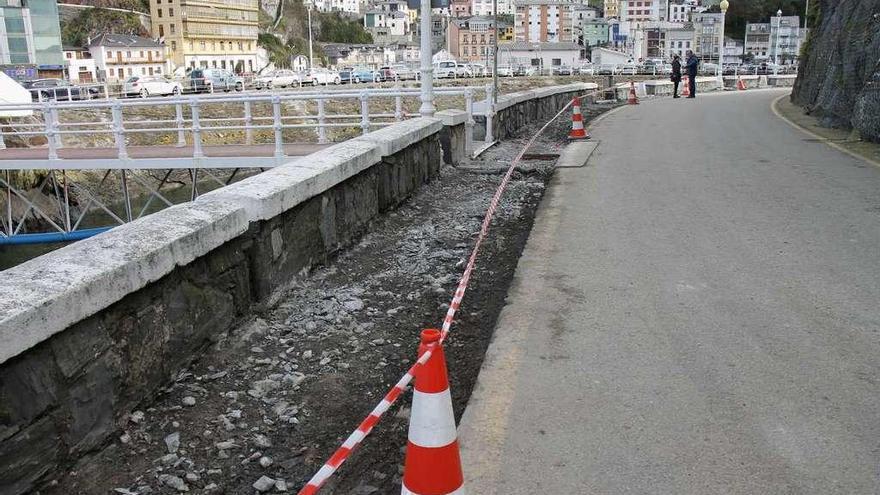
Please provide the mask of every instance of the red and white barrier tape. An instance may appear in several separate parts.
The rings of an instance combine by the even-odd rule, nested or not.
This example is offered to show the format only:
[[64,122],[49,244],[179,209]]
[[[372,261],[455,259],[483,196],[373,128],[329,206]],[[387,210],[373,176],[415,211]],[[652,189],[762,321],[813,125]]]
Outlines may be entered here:
[[[404,391],[419,370],[431,357],[433,351],[429,349],[418,359],[384,397],[379,403],[298,493],[298,495],[312,495],[317,493],[326,481],[345,461],[371,431],[383,415]],[[440,344],[444,342],[449,333],[456,313],[467,289],[471,275],[474,269],[481,244],[488,234],[491,222],[499,205],[500,199],[510,180],[515,169],[527,151],[550,124],[571,106],[573,101],[567,104],[534,135],[511,164],[495,192],[483,220],[480,232],[442,324]],[[598,90],[587,94],[598,94]]]

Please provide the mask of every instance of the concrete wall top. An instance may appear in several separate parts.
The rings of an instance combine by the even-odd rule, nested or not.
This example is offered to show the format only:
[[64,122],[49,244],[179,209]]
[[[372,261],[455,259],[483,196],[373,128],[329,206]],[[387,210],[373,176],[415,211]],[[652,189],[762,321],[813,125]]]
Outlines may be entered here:
[[450,109],[436,112],[435,117],[441,120],[444,126],[452,126],[464,124],[467,120],[467,111]]
[[0,364],[17,355],[166,275],[177,266],[185,265],[245,232],[249,226],[246,212],[238,204],[206,200],[198,202],[174,206],[91,238],[67,246],[4,271],[0,296]]
[[[571,83],[573,84],[553,86],[531,90],[507,94],[499,97],[495,108],[496,112],[531,99],[546,97],[562,93],[574,92],[578,91],[585,92],[597,90],[600,87],[595,83]],[[486,115],[488,110],[484,101],[474,102],[474,114]]]
[[366,142],[373,143],[378,146],[383,156],[389,156],[441,130],[443,126],[441,119],[421,117],[404,121],[381,129],[353,139],[351,141]]

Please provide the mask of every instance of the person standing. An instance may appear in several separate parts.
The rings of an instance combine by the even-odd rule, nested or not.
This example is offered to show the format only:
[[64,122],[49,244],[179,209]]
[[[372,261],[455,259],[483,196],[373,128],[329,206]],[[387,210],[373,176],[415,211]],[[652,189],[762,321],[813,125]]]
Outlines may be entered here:
[[696,98],[696,84],[695,80],[698,72],[698,68],[700,61],[696,56],[693,51],[689,50],[688,49],[687,54],[686,66],[689,80],[688,82],[689,88],[689,93],[688,98]]
[[680,98],[679,91],[679,85],[682,79],[682,74],[681,69],[682,67],[680,57],[677,53],[673,55],[671,80],[674,85],[673,98]]

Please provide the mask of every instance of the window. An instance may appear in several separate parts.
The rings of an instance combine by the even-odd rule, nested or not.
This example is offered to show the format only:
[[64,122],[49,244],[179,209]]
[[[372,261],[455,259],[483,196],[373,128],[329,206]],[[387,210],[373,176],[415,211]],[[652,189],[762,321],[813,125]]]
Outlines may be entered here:
[[72,54],[71,52],[67,52],[66,51],[65,56],[67,59],[72,59],[73,57],[72,58]]
[[144,58],[145,54],[144,56],[144,51],[142,51],[144,50],[140,51],[140,58]]
[[133,75],[133,70],[132,68],[128,68],[128,74],[129,76]]
[[162,9],[161,8],[157,10],[157,12],[158,18],[162,18],[163,17],[162,13]]
[[200,41],[199,46],[201,50],[205,50],[206,48],[206,42],[204,41]]
[[111,58],[113,57],[113,53],[112,51],[108,51],[107,54],[107,58]]
[[243,51],[243,44],[242,42],[238,42],[238,49],[239,51]]
[[142,75],[146,75],[146,68],[142,67],[141,68],[141,73]]
[[221,51],[225,51],[225,43],[221,41],[220,45],[220,49]]
[[173,8],[169,8],[168,11],[169,18],[174,16],[174,12]]
[[158,66],[155,68],[156,74],[161,74],[162,72],[161,66]]
[[212,66],[213,68],[217,68],[217,61],[215,60],[212,61]]
[[175,34],[175,24],[170,24],[169,27],[170,34]]
[[124,76],[124,69],[120,67],[120,68],[117,69],[118,77],[123,78]]
[[171,41],[171,49],[172,51],[176,51],[177,49],[176,45],[176,41]]
[[160,37],[164,37],[164,26],[160,24],[158,28],[159,35]]

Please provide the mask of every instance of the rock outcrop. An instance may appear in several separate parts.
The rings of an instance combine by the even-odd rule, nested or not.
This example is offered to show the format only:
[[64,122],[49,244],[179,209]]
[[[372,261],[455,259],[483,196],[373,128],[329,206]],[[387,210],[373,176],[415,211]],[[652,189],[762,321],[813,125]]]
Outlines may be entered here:
[[820,0],[819,5],[821,12],[803,57],[792,97],[793,102],[804,107],[828,126],[852,128],[858,132],[862,139],[880,142],[880,0]]

